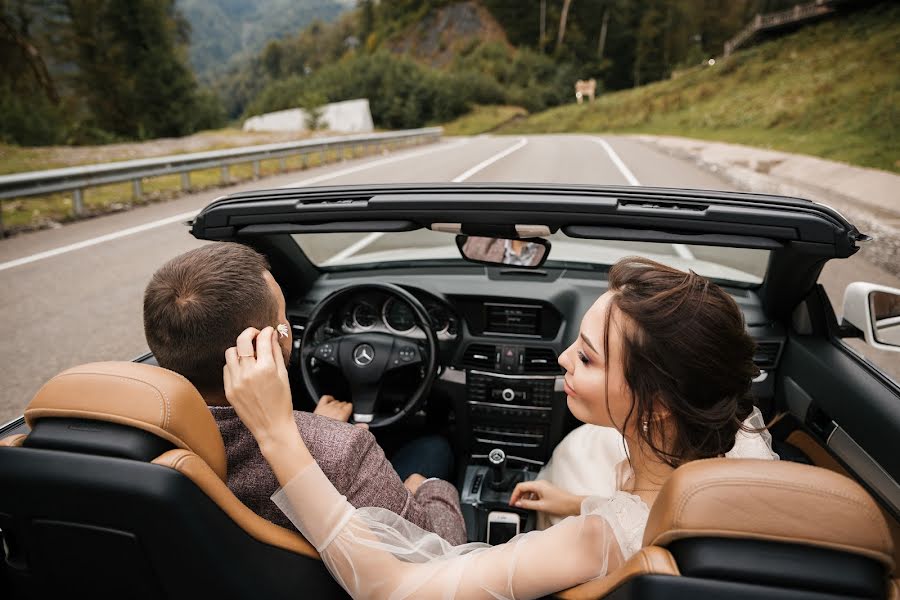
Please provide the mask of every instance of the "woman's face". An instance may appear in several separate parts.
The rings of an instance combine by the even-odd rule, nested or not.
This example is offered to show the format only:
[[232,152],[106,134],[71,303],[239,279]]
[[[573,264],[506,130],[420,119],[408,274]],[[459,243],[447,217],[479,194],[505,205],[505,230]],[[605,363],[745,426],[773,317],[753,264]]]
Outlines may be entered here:
[[[624,378],[622,357],[623,347],[623,327],[627,327],[626,317],[614,307],[612,302],[613,292],[605,292],[593,305],[583,317],[578,338],[560,355],[558,363],[565,369],[565,389],[569,409],[576,418],[585,423],[613,427],[621,432],[633,402],[631,391]],[[607,314],[612,309],[608,339],[609,356],[604,356],[604,340]],[[635,430],[634,415],[628,425],[630,432]]]

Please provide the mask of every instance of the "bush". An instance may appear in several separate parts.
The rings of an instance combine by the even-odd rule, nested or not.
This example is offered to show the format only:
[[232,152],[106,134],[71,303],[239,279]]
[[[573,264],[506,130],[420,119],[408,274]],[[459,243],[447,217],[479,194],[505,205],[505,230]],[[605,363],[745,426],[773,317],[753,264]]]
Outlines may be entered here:
[[52,104],[41,92],[29,97],[14,94],[8,87],[0,87],[0,141],[22,145],[47,145],[60,144],[66,141],[67,120],[62,108]]
[[532,113],[573,100],[572,87],[577,77],[571,65],[558,63],[546,56],[530,50],[515,50],[497,42],[480,45],[457,57],[450,69],[446,71],[432,69],[410,59],[381,50],[371,54],[345,56],[342,60],[328,65],[309,75],[295,75],[272,82],[249,104],[244,117],[301,106],[299,99],[311,94],[320,95],[331,102],[365,97],[369,99],[374,123],[383,128],[410,128],[423,126],[427,123],[449,121],[469,111],[473,105],[505,104],[522,106]]
[[471,95],[497,96],[496,90],[490,90],[490,82],[474,77],[465,78],[466,90],[458,90],[456,85],[463,81],[443,73],[430,70],[409,59],[396,57],[384,51],[368,55],[354,55],[327,66],[307,76],[295,75],[269,84],[248,107],[244,117],[301,106],[301,99],[314,95],[331,102],[368,97],[374,122],[377,126],[387,128],[419,128],[429,122],[449,120],[466,112],[470,109]]

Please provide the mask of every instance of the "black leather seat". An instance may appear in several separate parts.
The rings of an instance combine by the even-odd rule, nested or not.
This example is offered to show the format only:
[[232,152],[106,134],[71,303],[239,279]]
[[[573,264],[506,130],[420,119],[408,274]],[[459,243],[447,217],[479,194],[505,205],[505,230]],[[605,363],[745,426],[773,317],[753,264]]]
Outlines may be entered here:
[[66,371],[47,383],[34,398],[25,413],[31,434],[0,443],[0,525],[7,548],[5,589],[14,591],[4,598],[114,597],[119,598],[253,598],[347,597],[324,568],[314,549],[299,535],[263,520],[238,501],[226,487],[224,445],[213,418],[199,394],[183,377],[158,367],[129,363],[95,363]]

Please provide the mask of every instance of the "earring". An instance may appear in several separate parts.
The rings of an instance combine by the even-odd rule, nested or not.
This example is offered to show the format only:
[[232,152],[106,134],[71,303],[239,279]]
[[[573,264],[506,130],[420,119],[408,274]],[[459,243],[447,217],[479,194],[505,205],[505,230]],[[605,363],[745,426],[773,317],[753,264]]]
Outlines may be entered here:
[[276,330],[279,334],[279,338],[288,337],[289,332],[288,325],[284,323],[277,324]]
[[647,433],[648,431],[648,422],[647,420],[643,420],[642,423],[642,429],[644,433]]

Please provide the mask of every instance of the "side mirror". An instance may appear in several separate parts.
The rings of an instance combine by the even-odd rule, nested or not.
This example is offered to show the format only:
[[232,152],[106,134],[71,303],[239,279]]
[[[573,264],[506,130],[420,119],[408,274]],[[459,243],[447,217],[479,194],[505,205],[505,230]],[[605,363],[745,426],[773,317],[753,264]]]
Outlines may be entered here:
[[510,239],[480,236],[456,235],[457,246],[463,258],[471,262],[486,264],[514,266],[528,268],[538,268],[543,264],[549,254],[551,243],[541,238]]
[[862,282],[854,282],[849,284],[845,292],[843,306],[843,322],[848,323],[861,330],[867,344],[881,350],[900,352],[900,289]]

